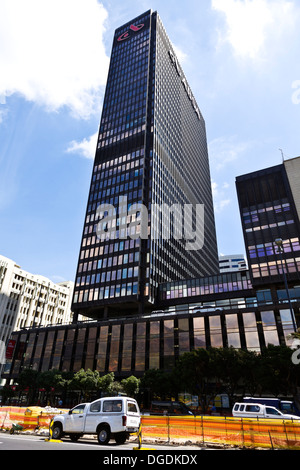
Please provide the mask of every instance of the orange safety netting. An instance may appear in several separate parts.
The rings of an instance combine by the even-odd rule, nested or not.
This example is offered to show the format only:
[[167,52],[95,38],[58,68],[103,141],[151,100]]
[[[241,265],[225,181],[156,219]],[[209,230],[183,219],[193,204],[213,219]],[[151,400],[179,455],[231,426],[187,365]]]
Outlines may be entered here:
[[284,448],[300,449],[300,423],[296,421],[268,420],[243,419],[230,417],[201,416],[191,417],[162,416],[142,416],[142,429],[143,437],[154,437],[169,440],[180,440],[184,439],[202,444],[209,443],[217,443],[247,447]]
[[67,410],[56,410],[50,411],[49,409],[40,407],[30,407],[26,408],[22,407],[4,406],[0,408],[0,430],[7,430],[12,428],[12,426],[17,424],[23,427],[23,429],[49,428],[50,422],[53,416],[61,412],[65,412]]
[[[142,438],[153,438],[176,441],[185,440],[201,444],[216,443],[246,447],[282,448],[289,449],[300,449],[300,421],[285,421],[275,419],[271,420],[208,416],[142,416]],[[48,428],[54,415],[68,411],[62,409],[51,410],[39,407],[18,407],[2,406],[0,410],[0,430],[7,430],[12,428],[13,424],[19,424],[25,429]]]

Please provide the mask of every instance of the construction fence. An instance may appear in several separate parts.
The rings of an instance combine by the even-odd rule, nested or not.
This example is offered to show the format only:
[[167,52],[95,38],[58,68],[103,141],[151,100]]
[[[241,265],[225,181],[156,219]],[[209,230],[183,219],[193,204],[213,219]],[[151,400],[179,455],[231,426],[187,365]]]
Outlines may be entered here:
[[[269,420],[211,416],[144,416],[142,418],[142,440],[154,439],[158,442],[190,443],[199,445],[220,444],[248,448],[285,449],[300,450],[300,421],[271,419]],[[7,431],[13,429],[16,425],[24,431],[29,430],[35,431],[48,430],[52,417],[60,413],[65,413],[69,410],[34,407],[9,407],[2,406],[0,410],[0,430]]]
[[247,448],[291,449],[296,450],[300,449],[300,421],[270,419],[268,420],[227,417],[209,416],[179,416],[142,416],[142,434],[143,438],[149,437],[171,442],[185,442],[189,441],[194,444],[205,445],[214,443]]
[[0,409],[0,430],[5,431],[11,430],[14,426],[18,425],[20,427],[25,431],[36,430],[49,430],[49,427],[52,417],[60,413],[65,413],[69,410],[61,409],[55,409],[48,407],[44,408],[40,407],[30,407],[26,408],[22,407],[6,406],[2,406]]

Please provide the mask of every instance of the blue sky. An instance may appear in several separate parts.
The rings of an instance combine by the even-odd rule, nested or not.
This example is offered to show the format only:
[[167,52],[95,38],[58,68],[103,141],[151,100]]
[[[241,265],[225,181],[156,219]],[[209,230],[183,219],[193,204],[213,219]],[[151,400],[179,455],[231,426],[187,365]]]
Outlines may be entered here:
[[95,136],[98,130],[114,29],[149,9],[157,10],[169,35],[206,122],[215,209],[219,254],[244,253],[244,247],[235,188],[235,176],[282,163],[281,148],[286,159],[300,156],[299,134],[300,112],[300,3],[296,0],[162,0],[98,0],[1,0],[0,5],[0,254],[13,259],[25,270],[46,276],[55,281],[74,280],[95,150]]

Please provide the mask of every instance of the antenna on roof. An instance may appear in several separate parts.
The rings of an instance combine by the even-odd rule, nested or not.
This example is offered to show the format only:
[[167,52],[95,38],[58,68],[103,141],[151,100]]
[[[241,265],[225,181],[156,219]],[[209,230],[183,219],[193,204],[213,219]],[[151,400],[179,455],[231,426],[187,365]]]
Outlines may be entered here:
[[283,150],[281,149],[279,149],[281,153],[282,157],[282,162],[284,162],[284,157]]

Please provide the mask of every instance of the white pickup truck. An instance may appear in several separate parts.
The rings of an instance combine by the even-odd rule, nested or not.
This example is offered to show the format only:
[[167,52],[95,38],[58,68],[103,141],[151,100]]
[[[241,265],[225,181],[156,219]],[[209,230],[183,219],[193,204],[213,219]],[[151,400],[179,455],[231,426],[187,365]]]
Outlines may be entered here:
[[131,433],[138,432],[141,418],[139,408],[136,400],[128,397],[120,397],[107,397],[96,400],[91,403],[83,403],[76,406],[67,413],[54,416],[50,426],[52,430],[52,439],[58,440],[65,435],[69,435],[72,441],[76,441],[84,434],[93,434],[97,435],[99,444],[107,444],[112,436],[118,444],[123,444]]
[[284,414],[273,406],[269,406],[258,403],[248,403],[242,402],[244,403],[235,403],[235,404],[232,410],[232,414],[234,417],[249,418],[253,418],[257,419],[258,418],[271,419],[296,420],[300,420],[299,416],[288,414]]

